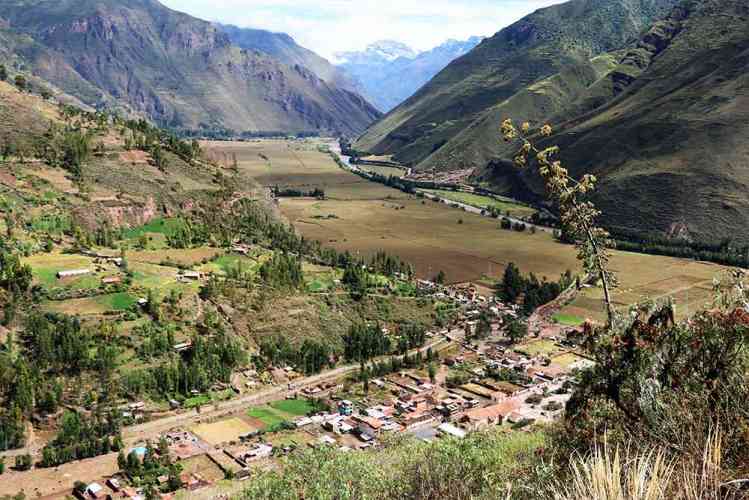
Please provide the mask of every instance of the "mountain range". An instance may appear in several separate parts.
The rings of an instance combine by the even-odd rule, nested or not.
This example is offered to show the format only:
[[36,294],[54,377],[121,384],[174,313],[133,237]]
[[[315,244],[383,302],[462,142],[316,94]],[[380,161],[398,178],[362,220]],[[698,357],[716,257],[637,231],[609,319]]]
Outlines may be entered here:
[[148,117],[159,125],[187,129],[298,133],[307,132],[352,135],[361,131],[380,114],[361,96],[330,78],[311,54],[290,55],[282,61],[262,48],[293,44],[267,32],[255,33],[256,48],[240,48],[223,29],[213,24],[167,8],[155,0],[0,0],[2,27],[0,34],[0,53],[13,56],[18,66],[93,107],[119,109]]
[[373,125],[354,145],[357,150],[390,155],[420,171],[466,171],[471,181],[488,185],[496,191],[529,201],[542,202],[544,189],[532,169],[520,172],[511,164],[514,148],[499,141],[499,124],[507,117],[537,125],[550,122],[557,133],[540,144],[561,146],[563,161],[575,176],[593,172],[601,181],[594,199],[602,207],[607,227],[622,232],[635,232],[713,241],[724,238],[747,242],[742,230],[749,222],[749,172],[746,161],[749,151],[744,139],[749,131],[749,4],[740,0],[574,0],[535,12],[503,30],[451,64],[412,97]]
[[404,44],[393,41],[382,41],[369,45],[364,51],[336,53],[336,65],[358,84],[357,88],[379,109],[384,112],[389,111],[412,95],[452,61],[468,52],[481,42],[482,37],[472,37],[465,41],[450,40],[428,51],[418,52]]

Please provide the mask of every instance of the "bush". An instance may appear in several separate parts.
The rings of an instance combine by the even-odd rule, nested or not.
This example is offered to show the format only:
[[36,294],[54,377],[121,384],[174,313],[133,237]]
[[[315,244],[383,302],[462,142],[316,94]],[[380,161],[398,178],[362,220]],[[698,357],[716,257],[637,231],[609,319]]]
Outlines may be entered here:
[[532,394],[532,395],[525,399],[525,402],[529,404],[534,405],[540,404],[543,400],[543,396],[539,394]]

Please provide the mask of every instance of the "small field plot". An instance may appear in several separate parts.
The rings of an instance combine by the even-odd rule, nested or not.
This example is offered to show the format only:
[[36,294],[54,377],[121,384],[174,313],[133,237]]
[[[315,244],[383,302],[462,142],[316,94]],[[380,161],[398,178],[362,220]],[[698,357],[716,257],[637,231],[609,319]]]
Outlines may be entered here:
[[358,165],[358,169],[359,168],[364,171],[380,175],[387,177],[393,176],[394,177],[401,177],[405,176],[406,170],[394,167],[375,165]]
[[566,353],[561,355],[553,357],[551,360],[553,364],[556,364],[563,367],[563,368],[567,369],[574,364],[585,360],[585,358],[573,353]]
[[154,251],[139,251],[127,252],[126,255],[129,261],[150,263],[155,264],[192,266],[201,262],[210,260],[217,255],[223,254],[223,250],[209,247],[198,247],[200,248],[182,249],[170,249],[166,252],[162,250]]
[[424,190],[425,192],[436,195],[444,199],[461,203],[483,209],[489,209],[493,208],[499,210],[506,215],[508,214],[515,217],[529,217],[536,213],[535,209],[509,199],[504,200],[496,199],[492,197],[478,194],[445,190]]
[[214,482],[224,479],[224,474],[217,464],[210,459],[207,455],[200,455],[188,458],[179,462],[182,467],[182,472],[190,474],[197,473],[207,481]]
[[486,388],[477,384],[470,383],[460,386],[460,388],[467,392],[489,399],[492,399],[493,392]]
[[281,448],[288,446],[293,446],[300,447],[314,441],[314,437],[309,433],[302,431],[295,432],[284,432],[275,434],[267,438],[267,439],[274,447]]
[[263,423],[265,429],[268,430],[279,426],[288,419],[285,416],[276,411],[271,408],[266,406],[267,407],[261,407],[251,408],[247,413],[249,417],[256,419]]
[[[23,259],[23,263],[31,266],[33,275],[35,281],[45,287],[66,286],[66,280],[58,280],[57,273],[63,271],[85,269],[94,270],[94,264],[91,258],[79,255],[72,255],[57,253],[34,255]],[[71,284],[78,279],[68,279]]]
[[230,419],[218,421],[213,423],[197,425],[189,429],[195,434],[203,440],[212,445],[238,440],[240,436],[243,436],[259,430],[240,418],[230,418]]
[[581,317],[571,314],[566,314],[558,313],[553,316],[553,321],[561,325],[568,326],[578,326],[584,323],[585,319]]
[[562,350],[551,340],[537,340],[525,344],[515,348],[516,352],[524,353],[528,356],[533,357],[541,355],[542,356],[550,356]]
[[254,274],[259,267],[259,262],[248,257],[237,255],[226,254],[222,255],[207,263],[202,265],[197,269],[201,271],[225,275],[233,270],[239,270],[243,273],[247,273]]
[[304,416],[315,410],[315,406],[313,402],[302,399],[293,399],[291,400],[282,400],[271,403],[270,406],[274,409],[292,416]]

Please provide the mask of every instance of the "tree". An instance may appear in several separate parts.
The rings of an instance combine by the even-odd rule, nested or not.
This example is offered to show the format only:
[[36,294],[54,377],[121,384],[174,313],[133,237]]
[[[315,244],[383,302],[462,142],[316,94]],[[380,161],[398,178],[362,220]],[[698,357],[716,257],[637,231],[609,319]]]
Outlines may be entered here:
[[497,295],[503,302],[511,304],[516,303],[518,299],[522,294],[524,290],[524,281],[519,269],[515,264],[511,262],[507,266],[504,272],[502,281],[497,290]]
[[[610,254],[609,250],[614,244],[608,232],[596,225],[596,219],[600,214],[593,203],[585,199],[595,188],[598,179],[593,174],[585,174],[579,181],[571,177],[568,171],[557,158],[560,151],[559,147],[553,145],[540,150],[527,139],[531,135],[530,124],[526,122],[518,129],[510,118],[501,123],[501,132],[506,143],[520,138],[522,145],[514,159],[517,166],[522,168],[527,165],[532,154],[538,167],[538,172],[543,179],[547,195],[558,204],[562,233],[575,244],[584,269],[590,275],[596,276],[601,283],[603,291],[603,301],[606,309],[608,326],[612,325],[616,316],[611,295],[613,289],[617,284],[616,276],[609,268]],[[550,137],[553,132],[552,127],[546,124],[537,131],[541,138]]]
[[360,301],[366,296],[369,285],[369,277],[367,272],[361,264],[353,263],[345,269],[342,281],[349,289],[349,293],[354,300]]
[[4,64],[0,64],[0,81],[7,81],[8,75],[7,69],[5,65]]
[[122,471],[126,471],[128,468],[128,461],[126,456],[124,453],[124,451],[120,450],[118,454],[117,462],[118,464],[118,468]]
[[446,275],[444,271],[440,270],[434,279],[435,283],[442,285],[445,284],[446,280]]
[[506,335],[510,342],[514,344],[526,337],[528,333],[528,329],[526,324],[521,321],[516,319],[511,319],[507,327]]
[[28,83],[26,79],[23,75],[17,75],[14,82],[17,88],[22,91],[26,91]]
[[436,380],[436,376],[437,372],[436,368],[434,364],[430,362],[428,366],[428,371],[430,382],[435,385]]
[[15,457],[15,469],[19,471],[25,471],[31,469],[32,465],[32,459],[31,455],[27,454],[22,454]]

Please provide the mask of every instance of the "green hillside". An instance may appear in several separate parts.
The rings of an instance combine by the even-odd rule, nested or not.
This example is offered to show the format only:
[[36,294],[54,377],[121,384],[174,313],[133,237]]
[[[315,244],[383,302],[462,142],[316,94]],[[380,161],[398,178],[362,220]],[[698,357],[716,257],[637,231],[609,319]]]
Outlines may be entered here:
[[469,53],[453,62],[413,96],[372,126],[355,144],[356,149],[381,154],[394,154],[398,160],[415,166],[465,129],[486,110],[510,98],[523,88],[553,75],[568,66],[586,61],[599,54],[623,47],[656,19],[666,14],[677,0],[575,0],[537,11],[485,40]]

